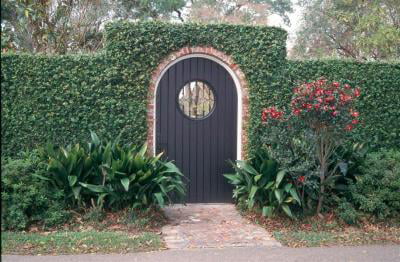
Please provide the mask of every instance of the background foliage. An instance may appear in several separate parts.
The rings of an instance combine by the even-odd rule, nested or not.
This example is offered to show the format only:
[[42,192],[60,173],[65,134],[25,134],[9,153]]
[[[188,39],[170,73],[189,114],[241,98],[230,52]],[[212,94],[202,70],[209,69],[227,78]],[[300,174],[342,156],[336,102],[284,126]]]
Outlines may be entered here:
[[359,60],[387,60],[400,58],[400,48],[398,43],[400,42],[400,6],[398,0],[376,0],[372,1],[354,0],[337,0],[333,1],[319,0],[301,0],[298,2],[304,6],[303,17],[300,29],[296,34],[296,43],[291,53],[292,57],[303,58],[342,57],[351,58]]
[[250,152],[257,148],[261,126],[261,109],[271,105],[284,106],[290,101],[292,87],[305,80],[314,80],[324,75],[328,80],[346,81],[353,86],[361,86],[361,92],[359,112],[363,117],[364,127],[355,132],[355,136],[371,142],[378,147],[383,146],[392,147],[400,143],[400,129],[398,105],[400,101],[396,90],[400,85],[400,63],[362,63],[346,61],[287,61],[285,48],[286,32],[278,28],[257,26],[229,25],[170,24],[157,22],[134,23],[124,22],[116,22],[108,25],[106,29],[106,51],[93,55],[75,55],[55,56],[6,54],[2,56],[2,86],[1,90],[2,100],[2,155],[13,155],[25,148],[33,148],[37,145],[42,145],[48,141],[63,145],[85,141],[88,137],[89,130],[96,130],[101,137],[116,137],[122,129],[126,130],[121,142],[129,142],[135,144],[143,144],[146,136],[146,108],[147,92],[151,74],[162,59],[172,52],[186,46],[211,46],[231,56],[246,76],[249,88],[250,104],[249,137]]

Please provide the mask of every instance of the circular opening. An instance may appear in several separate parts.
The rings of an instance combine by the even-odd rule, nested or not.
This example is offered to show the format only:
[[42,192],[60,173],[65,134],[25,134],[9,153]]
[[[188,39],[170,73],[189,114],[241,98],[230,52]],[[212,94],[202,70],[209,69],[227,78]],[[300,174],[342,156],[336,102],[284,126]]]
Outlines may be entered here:
[[182,112],[187,116],[192,119],[202,119],[206,117],[211,114],[214,108],[215,104],[215,97],[213,92],[209,85],[204,82],[200,81],[192,81],[185,84],[181,89],[178,96],[178,100],[179,106]]

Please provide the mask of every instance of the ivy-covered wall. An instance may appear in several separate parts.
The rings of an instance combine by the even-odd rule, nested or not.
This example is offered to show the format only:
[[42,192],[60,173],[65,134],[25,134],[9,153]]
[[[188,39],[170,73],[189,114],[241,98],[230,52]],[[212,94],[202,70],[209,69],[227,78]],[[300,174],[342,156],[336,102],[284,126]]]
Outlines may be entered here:
[[1,130],[2,155],[11,155],[25,149],[29,149],[47,142],[66,144],[87,139],[89,135],[89,130],[96,130],[101,134],[116,135],[125,126],[137,135],[145,132],[145,127],[138,126],[135,120],[145,113],[138,110],[140,107],[129,91],[116,88],[119,79],[111,78],[113,68],[104,54],[90,55],[58,56],[30,55],[11,55],[2,55],[1,64],[1,95],[2,99]]
[[[151,75],[162,59],[172,52],[187,46],[210,46],[232,57],[246,76],[249,87],[250,115],[258,116],[264,102],[260,94],[266,95],[266,90],[279,88],[279,84],[277,76],[285,60],[286,52],[285,48],[286,34],[284,30],[272,27],[229,25],[210,25],[188,24],[178,25],[152,22],[135,24],[126,22],[116,22],[108,25],[106,29],[106,47],[104,53],[91,56],[54,56],[6,55],[2,57],[2,145],[3,155],[12,155],[25,148],[31,148],[49,141],[65,144],[87,139],[89,130],[96,130],[100,135],[115,136],[124,128],[123,140],[139,144],[144,142],[146,137],[146,98]],[[249,136],[251,145],[252,131],[256,118],[249,118]]]
[[245,75],[248,84],[250,116],[248,130],[250,150],[255,149],[259,143],[257,134],[260,123],[260,113],[263,107],[271,105],[286,106],[291,96],[291,88],[302,81],[313,80],[322,76],[332,80],[344,81],[361,87],[363,92],[359,109],[366,124],[355,133],[356,138],[372,142],[378,146],[398,146],[400,142],[400,94],[400,63],[361,63],[345,61],[287,61],[285,48],[286,32],[278,28],[234,25],[209,25],[187,24],[179,25],[149,22],[136,24],[125,22],[117,22],[108,25],[106,29],[106,49],[98,54],[57,56],[5,54],[1,59],[2,131],[1,135],[2,155],[13,155],[26,148],[33,148],[48,141],[65,144],[86,140],[91,129],[103,136],[114,137],[124,130],[123,140],[140,145],[146,138],[146,104],[151,75],[162,59],[172,52],[187,46],[210,46],[232,57]]

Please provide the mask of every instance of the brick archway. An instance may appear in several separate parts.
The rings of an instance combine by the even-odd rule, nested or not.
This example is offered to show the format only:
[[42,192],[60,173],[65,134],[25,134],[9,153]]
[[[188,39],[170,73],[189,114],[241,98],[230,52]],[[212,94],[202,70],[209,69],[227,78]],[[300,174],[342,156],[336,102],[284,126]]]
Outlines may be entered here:
[[155,109],[155,100],[158,83],[164,73],[171,66],[177,62],[187,57],[205,57],[217,62],[225,68],[231,75],[234,80],[238,92],[238,154],[237,159],[243,159],[247,153],[247,144],[248,140],[247,131],[247,125],[249,117],[249,109],[248,86],[244,74],[231,57],[222,52],[211,47],[201,47],[185,47],[168,55],[158,66],[152,73],[147,100],[147,141],[149,153],[154,155],[155,151],[155,118],[156,114]]

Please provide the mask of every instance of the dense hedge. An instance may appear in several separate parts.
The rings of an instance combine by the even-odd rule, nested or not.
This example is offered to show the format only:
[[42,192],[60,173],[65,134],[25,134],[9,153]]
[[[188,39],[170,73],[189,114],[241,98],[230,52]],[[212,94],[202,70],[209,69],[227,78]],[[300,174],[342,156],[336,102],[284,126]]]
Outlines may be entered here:
[[250,87],[252,105],[250,109],[253,115],[258,115],[262,101],[258,95],[270,88],[277,88],[279,84],[275,78],[278,68],[284,61],[286,54],[285,46],[286,32],[278,28],[225,25],[214,25],[150,23],[133,24],[126,22],[110,23],[106,29],[106,53],[91,57],[87,56],[64,56],[54,57],[19,55],[5,55],[2,59],[2,95],[3,99],[2,130],[2,144],[3,154],[13,154],[24,148],[43,143],[49,140],[66,144],[86,137],[89,129],[94,130],[103,136],[115,136],[123,127],[127,128],[123,139],[142,144],[146,135],[146,99],[151,74],[158,65],[160,60],[172,52],[186,46],[211,46],[232,56],[236,62],[247,76]]
[[2,81],[1,85],[2,107],[1,125],[2,131],[2,155],[12,155],[26,148],[32,148],[48,141],[65,144],[88,140],[89,130],[96,130],[100,135],[116,136],[124,127],[130,131],[127,135],[131,139],[143,139],[146,128],[138,123],[144,114],[143,101],[138,101],[133,91],[119,89],[118,84],[121,80],[112,77],[114,68],[108,61],[107,57],[102,54],[92,56],[86,55],[80,56],[2,55]]
[[145,141],[146,133],[146,97],[151,75],[161,60],[170,53],[186,46],[211,46],[231,56],[246,76],[249,85],[250,107],[249,135],[250,149],[254,149],[258,143],[257,135],[260,125],[260,113],[263,106],[275,105],[286,106],[291,95],[290,88],[298,82],[317,78],[323,75],[332,80],[348,80],[351,84],[360,86],[364,92],[361,98],[360,111],[365,121],[365,127],[355,134],[365,140],[373,140],[376,145],[393,146],[400,144],[399,137],[400,132],[399,111],[400,97],[397,92],[400,86],[400,64],[361,63],[341,61],[287,61],[285,48],[286,32],[278,28],[231,25],[172,24],[149,22],[136,24],[125,22],[116,22],[106,26],[106,49],[102,53],[94,55],[62,56],[20,55],[10,54],[2,56],[1,64],[2,96],[2,155],[12,155],[24,148],[31,148],[48,140],[63,144],[86,140],[89,130],[94,130],[102,136],[109,137],[115,136],[125,127],[124,140],[139,144]]

